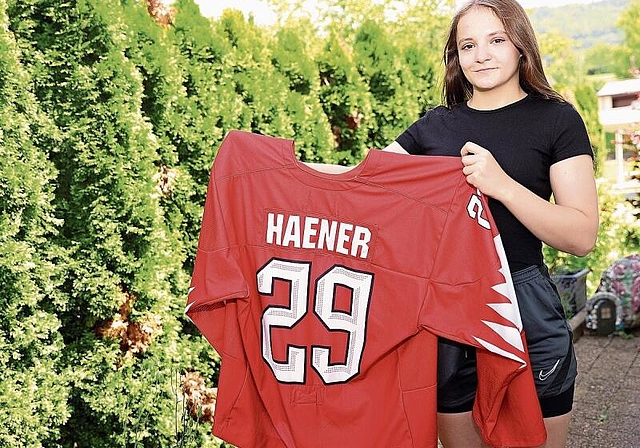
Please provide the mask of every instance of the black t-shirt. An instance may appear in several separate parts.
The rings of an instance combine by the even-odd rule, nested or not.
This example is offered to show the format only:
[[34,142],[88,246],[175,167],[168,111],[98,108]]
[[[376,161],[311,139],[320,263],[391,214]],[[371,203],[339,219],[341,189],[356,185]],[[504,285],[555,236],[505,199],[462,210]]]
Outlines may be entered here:
[[[545,200],[550,200],[552,193],[549,174],[550,166],[559,161],[582,154],[594,155],[583,120],[571,104],[537,98],[530,95],[519,101],[498,109],[488,111],[471,109],[464,102],[451,109],[441,106],[429,111],[399,136],[396,141],[410,154],[460,156],[460,150],[467,141],[473,142],[489,150],[502,168],[509,176]],[[514,217],[505,206],[498,201],[490,199],[489,205],[501,235],[512,273],[527,266],[543,263],[542,242]]]

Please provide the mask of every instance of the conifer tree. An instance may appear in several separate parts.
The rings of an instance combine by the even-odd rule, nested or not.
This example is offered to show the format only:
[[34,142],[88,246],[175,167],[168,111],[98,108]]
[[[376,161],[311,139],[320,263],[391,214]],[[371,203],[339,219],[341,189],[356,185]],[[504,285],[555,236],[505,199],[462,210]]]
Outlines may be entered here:
[[[183,270],[170,282],[175,298],[171,316],[166,316],[163,330],[174,351],[167,360],[176,374],[174,387],[179,391],[188,409],[186,414],[180,416],[181,424],[176,432],[179,440],[183,442],[188,439],[191,443],[213,445],[210,426],[212,415],[203,420],[208,424],[197,425],[191,414],[202,414],[212,402],[194,402],[194,396],[205,396],[217,376],[219,357],[189,320],[184,317],[182,310],[185,302],[195,249],[201,216],[202,204],[193,192],[198,190],[189,172],[189,165],[180,159],[178,147],[197,133],[189,124],[199,122],[199,109],[190,107],[194,98],[189,98],[185,84],[189,74],[185,71],[191,64],[179,50],[179,46],[172,25],[180,11],[154,2],[148,2],[146,10],[140,2],[133,0],[123,0],[123,15],[129,28],[127,56],[136,66],[141,75],[144,88],[142,100],[142,113],[152,126],[154,136],[158,141],[159,186],[160,202],[168,230],[173,234],[173,251],[183,257]],[[205,135],[205,130],[199,130]]]
[[8,27],[7,6],[5,0],[0,0],[0,141],[0,298],[2,305],[0,320],[0,446],[23,446],[36,447],[49,446],[58,438],[60,426],[66,422],[70,411],[68,407],[69,382],[63,356],[64,342],[59,330],[61,325],[57,315],[65,306],[65,295],[58,290],[65,274],[66,252],[54,241],[62,222],[57,217],[52,202],[56,172],[45,151],[60,144],[59,135],[54,125],[40,109],[32,92],[30,76],[20,62],[22,56]]
[[311,29],[308,23],[297,23],[289,22],[276,32],[271,58],[274,66],[288,81],[287,101],[284,112],[290,117],[292,125],[292,137],[296,142],[297,157],[306,162],[335,163],[339,161],[335,149],[335,144],[328,121],[319,99],[320,87],[320,79],[317,65],[314,60],[315,50],[309,43],[319,39],[315,36],[310,36],[305,40],[306,30]]
[[72,259],[66,281],[62,288],[68,299],[60,330],[66,341],[64,356],[71,373],[70,417],[62,432],[62,445],[94,447],[141,446],[168,446],[176,437],[176,389],[172,389],[174,358],[192,354],[180,352],[176,340],[181,337],[177,319],[186,298],[174,296],[175,281],[181,277],[184,256],[174,234],[167,226],[160,203],[161,183],[158,141],[142,112],[144,90],[140,71],[127,55],[130,51],[126,37],[131,31],[126,25],[121,7],[105,0],[79,0],[62,3],[49,0],[29,0],[11,3],[11,25],[28,57],[38,99],[61,132],[60,144],[49,153],[59,172],[54,203],[64,221],[59,240],[70,252]]
[[368,90],[371,96],[371,107],[373,116],[367,121],[369,130],[368,142],[371,147],[383,148],[390,143],[405,129],[414,121],[419,114],[419,104],[414,100],[417,93],[411,89],[417,84],[413,80],[413,73],[407,69],[407,63],[401,59],[402,52],[388,37],[381,25],[371,20],[366,20],[356,34],[354,45],[354,56],[357,68],[363,80],[368,86]]
[[352,48],[336,32],[331,32],[326,41],[325,46],[317,57],[321,87],[319,97],[336,143],[337,153],[336,162],[345,165],[354,165],[360,162],[370,147],[368,129],[373,118],[371,99],[367,84],[358,71]]
[[[216,31],[215,23],[203,17],[193,0],[178,0],[172,5],[177,9],[172,28],[178,50],[186,64],[182,83],[186,95],[185,112],[182,116],[181,133],[174,142],[180,162],[188,171],[193,179],[195,191],[194,202],[201,207],[204,203],[211,167],[218,147],[227,132],[232,129],[251,129],[251,112],[244,102],[235,76],[237,67],[228,61],[233,46],[226,36]],[[198,216],[190,233],[196,233],[201,221]]]

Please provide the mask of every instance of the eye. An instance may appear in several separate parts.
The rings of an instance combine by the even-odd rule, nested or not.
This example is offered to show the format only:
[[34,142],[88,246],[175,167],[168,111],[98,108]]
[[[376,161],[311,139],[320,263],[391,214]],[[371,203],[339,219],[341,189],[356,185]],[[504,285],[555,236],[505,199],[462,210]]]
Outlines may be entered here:
[[469,50],[472,48],[473,48],[473,44],[470,43],[466,43],[460,47],[460,50],[464,51]]
[[493,43],[500,44],[506,42],[506,39],[501,37],[498,37],[492,40]]

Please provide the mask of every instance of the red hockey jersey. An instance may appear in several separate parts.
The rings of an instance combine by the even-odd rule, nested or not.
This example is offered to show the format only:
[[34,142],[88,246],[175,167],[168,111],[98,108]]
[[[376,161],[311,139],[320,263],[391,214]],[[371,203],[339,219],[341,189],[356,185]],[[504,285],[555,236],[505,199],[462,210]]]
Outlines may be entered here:
[[293,141],[232,130],[221,145],[212,170],[186,313],[222,357],[213,432],[219,437],[241,448],[420,448],[437,446],[436,413],[437,335],[477,347],[479,387],[473,413],[485,441],[493,446],[535,446],[544,442],[546,436],[529,364],[519,311],[501,241],[483,197],[465,181],[459,158],[414,156],[371,150],[357,167],[340,174],[322,174],[297,160]]

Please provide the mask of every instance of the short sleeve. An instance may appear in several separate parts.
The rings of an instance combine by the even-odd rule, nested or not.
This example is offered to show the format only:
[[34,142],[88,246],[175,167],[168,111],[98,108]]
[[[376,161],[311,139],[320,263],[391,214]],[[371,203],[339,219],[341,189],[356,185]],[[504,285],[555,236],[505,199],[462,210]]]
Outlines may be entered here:
[[551,164],[579,155],[588,155],[593,157],[593,151],[585,124],[577,110],[571,104],[567,103],[562,105],[555,124],[555,140],[553,143],[553,151],[551,160]]
[[396,142],[406,151],[410,154],[423,154],[424,152],[420,142],[426,141],[421,134],[426,130],[429,117],[429,111],[428,113],[416,121],[412,124],[396,138]]

